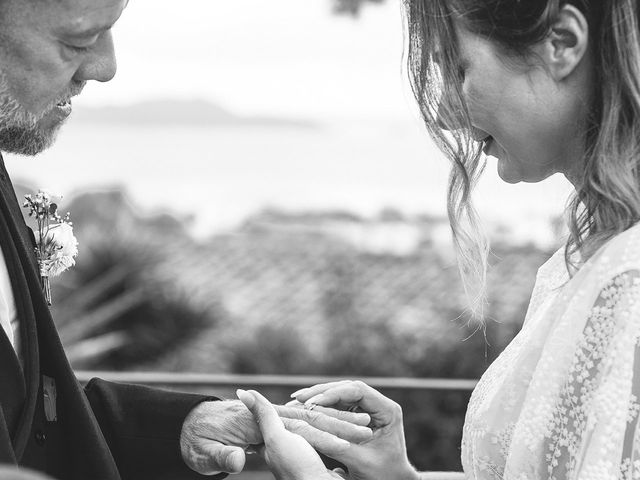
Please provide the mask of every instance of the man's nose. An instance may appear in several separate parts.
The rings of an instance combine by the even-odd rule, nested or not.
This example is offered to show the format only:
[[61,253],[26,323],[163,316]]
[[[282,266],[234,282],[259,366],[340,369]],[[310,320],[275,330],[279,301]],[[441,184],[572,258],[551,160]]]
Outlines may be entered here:
[[106,31],[100,37],[76,73],[74,80],[81,81],[95,80],[101,82],[108,82],[115,76],[117,69],[117,65],[112,35],[111,31]]

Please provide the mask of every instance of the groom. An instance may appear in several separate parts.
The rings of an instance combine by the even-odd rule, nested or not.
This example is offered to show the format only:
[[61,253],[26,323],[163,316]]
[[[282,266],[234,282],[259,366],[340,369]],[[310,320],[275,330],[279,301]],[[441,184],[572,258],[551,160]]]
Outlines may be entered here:
[[[94,378],[84,389],[78,383],[64,353],[40,287],[32,234],[25,224],[9,178],[0,157],[0,335],[0,472],[15,466],[27,467],[64,480],[174,479],[201,478],[197,473],[240,472],[245,460],[243,447],[262,441],[251,415],[242,404],[203,396],[161,391],[139,386],[116,384]],[[0,150],[27,155],[35,155],[51,145],[59,129],[71,112],[72,97],[80,94],[88,80],[105,82],[114,78],[116,67],[111,29],[126,7],[127,0],[0,0]],[[280,408],[281,416],[296,418],[288,423],[319,449],[328,435],[312,428],[311,423],[345,437],[358,433],[350,423],[328,418],[310,411]],[[15,479],[28,474],[15,471]]]

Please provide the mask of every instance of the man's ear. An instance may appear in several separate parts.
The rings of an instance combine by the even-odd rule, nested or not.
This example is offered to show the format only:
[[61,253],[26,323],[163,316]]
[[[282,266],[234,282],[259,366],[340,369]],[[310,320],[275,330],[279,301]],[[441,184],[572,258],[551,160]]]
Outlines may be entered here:
[[561,8],[548,36],[544,42],[544,60],[549,71],[556,81],[562,81],[572,73],[580,63],[587,52],[589,40],[589,28],[587,20],[581,11],[572,5],[566,4]]

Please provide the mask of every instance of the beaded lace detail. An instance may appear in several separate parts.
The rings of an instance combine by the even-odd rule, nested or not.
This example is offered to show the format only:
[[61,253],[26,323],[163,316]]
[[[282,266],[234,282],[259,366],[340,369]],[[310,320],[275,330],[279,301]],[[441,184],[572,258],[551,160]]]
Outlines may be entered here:
[[501,355],[486,371],[472,395],[467,412],[462,443],[462,462],[467,478],[477,480],[501,479],[514,480],[568,480],[640,479],[640,429],[638,425],[640,389],[640,224],[608,241],[571,279],[564,264],[563,248],[555,253],[539,270],[523,328]]

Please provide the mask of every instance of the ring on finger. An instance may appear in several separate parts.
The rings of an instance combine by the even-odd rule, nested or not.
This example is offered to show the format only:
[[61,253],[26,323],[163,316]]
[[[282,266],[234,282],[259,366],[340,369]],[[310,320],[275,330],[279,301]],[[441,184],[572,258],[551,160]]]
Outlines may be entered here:
[[311,411],[314,410],[317,405],[318,404],[313,403],[309,403],[304,405],[304,409],[307,410]]

